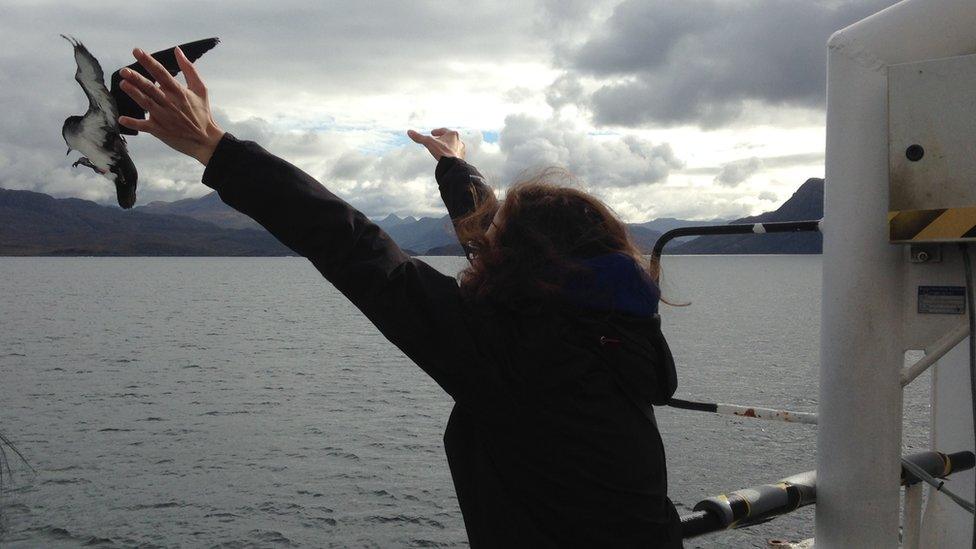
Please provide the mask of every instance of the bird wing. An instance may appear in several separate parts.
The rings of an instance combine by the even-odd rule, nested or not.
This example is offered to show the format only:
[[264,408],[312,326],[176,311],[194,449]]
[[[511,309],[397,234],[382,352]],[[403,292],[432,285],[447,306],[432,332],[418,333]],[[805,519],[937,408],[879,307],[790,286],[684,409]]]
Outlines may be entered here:
[[[145,111],[121,89],[120,85],[122,80],[119,69],[112,74],[111,81],[111,93],[122,115],[137,119],[145,119]],[[214,37],[178,45],[190,62],[194,62],[206,52],[215,47],[219,42],[219,38]],[[172,76],[176,76],[180,71],[175,54],[175,47],[153,53],[152,55]],[[154,77],[139,63],[137,62],[125,67],[142,75],[150,81],[155,82]],[[128,135],[137,135],[137,131],[122,127],[121,132]]]
[[77,68],[74,79],[79,83],[89,100],[89,112],[85,114],[86,119],[94,112],[98,113],[103,119],[102,124],[114,128],[118,125],[117,121],[119,114],[115,101],[104,83],[104,73],[98,61],[87,49],[83,44],[72,38],[62,35],[67,40],[73,44]]

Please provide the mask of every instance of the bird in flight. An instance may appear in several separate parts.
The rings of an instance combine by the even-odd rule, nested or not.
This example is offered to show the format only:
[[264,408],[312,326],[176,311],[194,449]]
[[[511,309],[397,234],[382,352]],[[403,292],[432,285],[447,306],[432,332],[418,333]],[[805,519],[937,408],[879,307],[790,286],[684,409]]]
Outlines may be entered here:
[[[82,88],[89,101],[89,108],[83,116],[70,116],[65,121],[61,133],[69,148],[68,153],[75,149],[83,154],[72,166],[84,165],[114,182],[116,187],[118,203],[124,209],[132,208],[136,200],[137,170],[129,155],[124,135],[137,135],[136,131],[121,126],[118,122],[119,115],[123,115],[138,119],[145,119],[146,112],[121,89],[120,69],[112,73],[110,92],[104,82],[104,74],[98,61],[82,43],[72,37],[61,35],[72,44],[77,67],[75,78]],[[220,41],[216,38],[208,38],[178,46],[192,63]],[[175,77],[180,71],[173,47],[151,55]],[[154,82],[152,75],[137,62],[127,67]]]

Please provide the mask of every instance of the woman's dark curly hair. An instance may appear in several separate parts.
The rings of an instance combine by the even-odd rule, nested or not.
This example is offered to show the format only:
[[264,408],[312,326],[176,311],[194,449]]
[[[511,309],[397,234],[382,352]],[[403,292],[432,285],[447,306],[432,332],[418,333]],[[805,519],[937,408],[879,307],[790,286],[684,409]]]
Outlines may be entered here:
[[[477,302],[491,303],[517,309],[536,306],[556,296],[568,278],[586,271],[582,259],[615,252],[629,255],[641,266],[646,264],[623,222],[600,200],[581,190],[553,182],[573,178],[563,169],[549,168],[512,186],[501,204],[492,195],[481,201],[473,211],[460,220],[457,227],[458,236],[473,252],[471,265],[460,273],[460,284],[463,294]],[[501,222],[490,239],[485,234],[499,208]]]

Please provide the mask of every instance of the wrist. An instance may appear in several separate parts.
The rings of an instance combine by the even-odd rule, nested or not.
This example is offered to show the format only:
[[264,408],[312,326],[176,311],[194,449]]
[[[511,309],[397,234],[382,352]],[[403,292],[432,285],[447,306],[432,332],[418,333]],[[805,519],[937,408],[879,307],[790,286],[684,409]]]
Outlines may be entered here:
[[440,185],[441,178],[445,177],[445,174],[461,162],[462,160],[457,157],[443,154],[437,162],[435,169],[435,178]]
[[193,155],[202,165],[207,166],[225,132],[213,123],[206,131],[204,139]]

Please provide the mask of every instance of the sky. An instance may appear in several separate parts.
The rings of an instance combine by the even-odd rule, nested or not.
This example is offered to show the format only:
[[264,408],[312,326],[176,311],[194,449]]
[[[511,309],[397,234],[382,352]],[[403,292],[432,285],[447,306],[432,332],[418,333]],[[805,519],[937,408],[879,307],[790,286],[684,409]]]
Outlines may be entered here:
[[[137,2],[130,0],[93,0],[67,5],[63,2],[3,0],[0,25],[0,186],[115,204],[114,185],[85,167],[71,168],[79,153],[67,155],[60,127],[67,116],[84,113],[88,102],[75,80],[72,47],[58,35],[69,34],[83,42],[109,73],[132,62],[132,47],[153,51],[216,35],[222,42],[198,61],[219,125],[239,138],[253,140],[301,168],[368,215],[443,215],[429,154],[405,136],[406,129],[457,128],[467,144],[467,157],[502,195],[509,185],[547,166],[565,166],[577,179],[576,184],[602,198],[627,222],[658,218],[731,219],[777,208],[807,179],[824,175],[826,41],[832,33],[894,3],[890,0],[534,0],[469,2],[415,1]],[[203,196],[210,191],[199,182],[204,168],[145,134],[129,138],[129,150],[140,174],[137,204]]]

